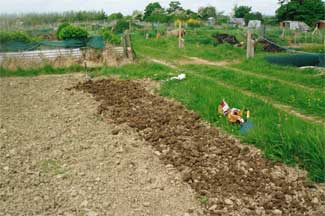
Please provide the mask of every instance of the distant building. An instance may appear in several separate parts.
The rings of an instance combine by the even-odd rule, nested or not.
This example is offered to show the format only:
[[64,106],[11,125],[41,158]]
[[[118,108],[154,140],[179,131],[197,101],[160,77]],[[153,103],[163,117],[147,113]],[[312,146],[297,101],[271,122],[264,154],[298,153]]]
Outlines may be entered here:
[[262,23],[260,20],[250,20],[248,24],[248,28],[255,29],[253,28],[257,29],[261,27]]
[[209,17],[208,20],[208,25],[212,26],[216,24],[215,23],[216,21],[214,17]]
[[284,28],[287,28],[291,30],[308,31],[310,30],[310,28],[306,23],[298,21],[284,21],[280,23],[280,26]]
[[110,22],[107,24],[107,27],[115,27],[117,24],[117,20],[114,20]]
[[318,27],[318,29],[325,29],[325,20],[319,20],[318,22],[317,20],[316,27]]
[[238,27],[244,27],[246,25],[245,20],[244,18],[231,18],[230,20],[230,24],[235,26]]

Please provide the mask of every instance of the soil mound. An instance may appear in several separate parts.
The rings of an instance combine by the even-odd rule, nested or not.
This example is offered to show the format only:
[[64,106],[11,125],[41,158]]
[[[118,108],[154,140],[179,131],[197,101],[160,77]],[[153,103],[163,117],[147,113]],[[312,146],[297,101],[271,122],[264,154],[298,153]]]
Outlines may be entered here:
[[205,215],[316,215],[320,215],[324,212],[325,200],[325,195],[307,185],[304,178],[289,168],[272,162],[262,157],[259,151],[251,147],[239,144],[233,139],[220,134],[218,130],[201,121],[198,115],[185,109],[182,105],[168,100],[160,96],[148,93],[138,82],[110,79],[97,80],[79,84],[74,88],[90,93],[101,103],[97,111],[118,124],[126,123],[133,128],[150,144],[154,147],[159,158],[167,165],[175,168],[182,173],[182,177],[197,193],[205,207]]
[[263,45],[263,47],[264,51],[269,52],[278,53],[276,52],[281,52],[285,51],[284,48],[280,47],[277,45],[265,39],[261,38],[257,41]]
[[228,43],[232,45],[236,45],[239,44],[239,43],[235,36],[226,34],[214,34],[213,37],[214,38],[219,42],[217,43]]

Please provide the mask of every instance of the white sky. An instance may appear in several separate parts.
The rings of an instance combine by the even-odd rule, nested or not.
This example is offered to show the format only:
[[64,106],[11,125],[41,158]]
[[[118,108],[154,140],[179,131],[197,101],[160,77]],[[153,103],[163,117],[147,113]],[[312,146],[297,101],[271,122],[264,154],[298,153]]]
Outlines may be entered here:
[[[103,10],[108,13],[121,12],[124,14],[130,14],[134,10],[143,10],[146,5],[154,0],[0,0],[0,13],[16,13],[39,12],[59,12],[73,10]],[[201,6],[211,5],[216,7],[218,11],[225,11],[228,15],[231,11],[235,4],[252,6],[253,11],[259,11],[267,15],[273,15],[278,6],[277,0],[198,0],[180,0],[184,8],[188,9],[197,10]],[[156,1],[160,2],[163,7],[167,7],[170,1],[168,0],[156,0]]]

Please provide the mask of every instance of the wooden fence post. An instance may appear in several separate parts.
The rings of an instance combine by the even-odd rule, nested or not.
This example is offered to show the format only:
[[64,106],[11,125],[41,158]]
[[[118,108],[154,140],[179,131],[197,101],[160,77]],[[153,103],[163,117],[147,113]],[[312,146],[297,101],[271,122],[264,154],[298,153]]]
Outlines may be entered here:
[[183,45],[182,40],[182,24],[180,20],[179,22],[179,33],[178,31],[179,35],[178,34],[179,38],[179,48],[183,48],[183,47],[182,43]]
[[255,43],[253,39],[252,38],[252,34],[250,30],[248,30],[247,35],[247,50],[246,55],[247,59],[255,57],[254,56],[254,43]]
[[126,39],[125,33],[126,35],[125,31],[122,37],[122,41],[121,41],[123,49],[123,53],[125,58],[128,58],[127,46]]
[[135,52],[133,48],[131,36],[131,34],[126,30],[124,34],[123,35],[122,39],[122,43],[124,54],[124,56],[127,58],[131,58],[129,59],[134,60],[136,56]]

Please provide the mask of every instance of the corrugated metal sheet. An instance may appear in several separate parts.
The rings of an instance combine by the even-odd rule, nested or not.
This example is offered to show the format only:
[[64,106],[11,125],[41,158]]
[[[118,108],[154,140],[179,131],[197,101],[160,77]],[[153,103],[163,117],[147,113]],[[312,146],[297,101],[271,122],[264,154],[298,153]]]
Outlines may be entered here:
[[44,50],[31,51],[15,52],[6,52],[0,53],[0,62],[1,64],[3,60],[7,58],[11,58],[34,59],[40,59],[38,60],[45,59],[54,59],[61,56],[64,57],[72,57],[79,58],[83,55],[82,54],[81,50],[78,48],[74,49],[64,49]]
[[113,47],[112,50],[115,54],[119,55],[123,55],[124,54],[124,50],[123,47]]

